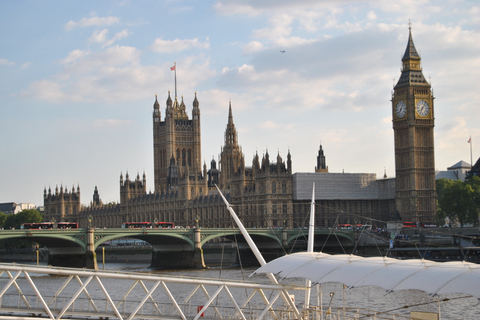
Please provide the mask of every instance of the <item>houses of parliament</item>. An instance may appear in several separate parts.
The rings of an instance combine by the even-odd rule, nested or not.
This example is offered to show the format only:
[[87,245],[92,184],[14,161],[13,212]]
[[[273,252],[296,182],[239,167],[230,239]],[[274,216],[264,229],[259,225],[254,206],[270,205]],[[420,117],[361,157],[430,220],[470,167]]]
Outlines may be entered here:
[[433,97],[430,86],[424,79],[420,64],[420,58],[414,46],[410,29],[406,51],[402,59],[402,73],[393,91],[391,103],[395,145],[396,178],[383,177],[378,180],[375,173],[329,173],[323,146],[319,147],[315,169],[308,173],[292,173],[292,156],[289,149],[285,160],[278,154],[270,156],[268,150],[260,157],[257,152],[248,166],[242,151],[234,121],[232,103],[229,103],[224,140],[218,161],[212,160],[209,167],[201,162],[201,117],[200,104],[196,92],[193,100],[190,118],[184,100],[168,94],[164,110],[155,96],[152,115],[154,162],[154,192],[146,192],[146,174],[130,176],[128,172],[119,174],[120,204],[103,204],[96,186],[89,206],[80,204],[80,187],[44,189],[44,217],[46,221],[61,221],[78,222],[81,227],[91,225],[97,227],[121,227],[124,222],[155,221],[168,221],[184,227],[192,226],[226,228],[235,226],[215,186],[219,187],[244,223],[246,227],[304,227],[308,225],[312,188],[315,182],[316,227],[332,227],[340,223],[359,224],[381,224],[396,217],[406,221],[432,221],[435,213],[435,178],[433,140]]

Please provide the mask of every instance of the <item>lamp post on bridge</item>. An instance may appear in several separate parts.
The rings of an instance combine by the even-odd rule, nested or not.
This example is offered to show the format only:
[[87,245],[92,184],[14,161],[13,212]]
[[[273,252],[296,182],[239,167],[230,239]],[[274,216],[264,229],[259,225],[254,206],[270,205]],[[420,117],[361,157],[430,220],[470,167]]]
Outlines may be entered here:
[[92,229],[91,224],[93,218],[91,214],[88,215],[88,220],[89,224],[87,229],[86,238],[86,246],[85,263],[85,267],[91,269],[97,269],[97,262],[96,255],[94,247],[94,229]]

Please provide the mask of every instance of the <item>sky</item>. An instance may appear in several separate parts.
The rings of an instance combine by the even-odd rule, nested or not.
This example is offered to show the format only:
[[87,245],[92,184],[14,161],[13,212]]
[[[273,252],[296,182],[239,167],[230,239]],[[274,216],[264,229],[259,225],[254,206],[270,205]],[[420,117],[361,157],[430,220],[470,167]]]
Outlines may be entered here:
[[131,179],[146,172],[148,192],[153,192],[153,162],[152,111],[157,94],[163,119],[168,91],[175,92],[173,65],[177,66],[177,96],[183,98],[190,116],[196,91],[201,110],[202,162],[217,161],[223,144],[230,103],[246,165],[250,166],[256,152],[261,157],[268,151],[271,160],[291,152],[294,172],[314,172],[319,146],[323,147],[329,172],[376,173],[378,178],[395,176],[391,94],[401,72],[401,60],[407,44],[410,22],[414,43],[421,56],[424,75],[431,83],[435,97],[435,167],[443,171],[460,161],[476,162],[480,155],[480,2],[472,0],[399,0],[395,1],[305,0],[214,0],[24,1],[2,1],[0,5],[0,95],[1,178],[0,202],[32,203],[43,206],[43,188],[80,187],[82,204],[89,205],[96,185],[103,203],[119,202],[120,174],[128,172]]

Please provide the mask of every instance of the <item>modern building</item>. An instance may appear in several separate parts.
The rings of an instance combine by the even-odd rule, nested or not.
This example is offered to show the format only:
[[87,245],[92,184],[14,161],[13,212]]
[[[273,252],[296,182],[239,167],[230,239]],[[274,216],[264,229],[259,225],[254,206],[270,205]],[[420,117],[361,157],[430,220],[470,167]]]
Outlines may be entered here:
[[6,203],[0,203],[0,212],[2,212],[6,214],[15,214],[21,211],[22,211],[20,207],[17,203],[13,202],[8,202]]
[[470,164],[462,160],[457,163],[447,168],[447,171],[436,171],[435,176],[436,179],[440,179],[442,178],[446,179],[455,180],[465,181],[466,178],[468,174],[471,169],[472,168]]
[[16,214],[24,210],[37,209],[38,209],[36,205],[31,203],[21,203],[10,202],[6,203],[0,203],[0,212],[2,212],[6,214]]

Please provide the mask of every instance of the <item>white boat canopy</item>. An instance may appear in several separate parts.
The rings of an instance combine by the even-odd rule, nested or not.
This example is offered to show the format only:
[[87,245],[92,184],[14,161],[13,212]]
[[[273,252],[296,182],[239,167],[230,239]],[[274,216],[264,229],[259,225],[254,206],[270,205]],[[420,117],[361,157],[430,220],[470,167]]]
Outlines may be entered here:
[[300,252],[278,258],[257,269],[253,274],[260,273],[272,273],[282,278],[305,278],[311,280],[313,284],[336,282],[342,283],[348,287],[369,286],[377,286],[389,291],[394,291],[410,289],[416,289],[424,291],[432,295],[451,293],[458,293],[467,294],[480,299],[480,265],[461,261],[443,262],[436,262],[418,259],[405,260],[383,257],[364,257],[343,254],[335,255],[311,252]]

